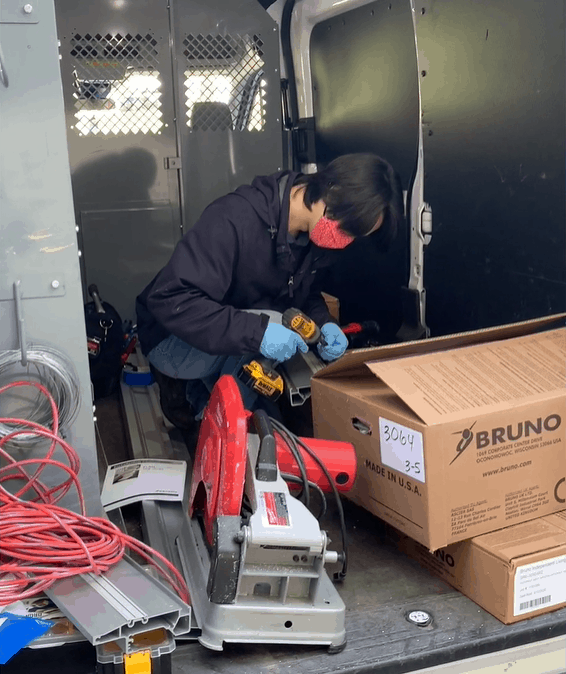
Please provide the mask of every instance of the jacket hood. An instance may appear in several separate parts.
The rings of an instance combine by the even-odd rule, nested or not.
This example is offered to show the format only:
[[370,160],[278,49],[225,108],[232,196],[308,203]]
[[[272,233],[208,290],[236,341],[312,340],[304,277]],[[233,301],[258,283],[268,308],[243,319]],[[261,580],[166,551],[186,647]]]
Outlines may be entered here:
[[246,184],[237,188],[234,192],[248,201],[261,218],[261,219],[270,224],[274,222],[278,225],[281,213],[279,195],[279,180],[285,176],[289,176],[286,192],[289,192],[295,178],[300,174],[286,170],[265,176],[259,176],[254,179],[250,185]]
[[[251,185],[244,185],[236,189],[234,193],[244,198],[253,208],[276,240],[276,253],[279,263],[284,267],[291,254],[288,239],[288,227],[290,192],[295,180],[300,174],[296,172],[286,170],[265,176],[259,176],[254,179]],[[279,195],[280,184],[282,179],[286,179],[282,202]]]
[[[276,255],[278,268],[291,270],[293,256],[289,243],[288,228],[290,197],[291,189],[297,177],[302,174],[296,172],[285,170],[266,176],[259,176],[254,179],[251,185],[244,185],[236,189],[234,193],[244,198],[253,208],[264,223],[276,241]],[[324,267],[330,265],[335,258],[336,251],[320,248],[311,242],[311,246],[317,267]],[[279,191],[281,180],[285,181],[283,198],[280,202]]]

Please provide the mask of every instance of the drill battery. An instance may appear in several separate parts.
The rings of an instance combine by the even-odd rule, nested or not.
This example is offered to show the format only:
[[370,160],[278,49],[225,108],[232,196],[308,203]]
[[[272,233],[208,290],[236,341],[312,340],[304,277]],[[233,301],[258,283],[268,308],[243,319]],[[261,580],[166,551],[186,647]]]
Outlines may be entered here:
[[272,366],[270,361],[260,356],[258,356],[248,363],[243,365],[239,374],[239,379],[252,390],[262,396],[274,402],[280,397],[284,389],[284,385],[282,377]]

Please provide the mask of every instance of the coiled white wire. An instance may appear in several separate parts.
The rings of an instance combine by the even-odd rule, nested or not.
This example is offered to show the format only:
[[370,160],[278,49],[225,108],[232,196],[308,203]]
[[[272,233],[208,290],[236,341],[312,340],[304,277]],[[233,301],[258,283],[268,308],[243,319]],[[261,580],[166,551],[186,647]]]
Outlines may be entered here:
[[[68,357],[49,345],[29,344],[27,351],[28,364],[25,369],[21,364],[21,350],[0,351],[0,386],[19,380],[36,381],[43,385],[53,397],[60,413],[60,427],[63,434],[76,418],[80,404],[80,383],[74,366]],[[7,413],[4,402],[0,399],[0,417],[12,417],[23,418],[51,428],[52,416],[50,405],[46,397],[38,393],[36,398],[32,400],[21,399],[19,407],[14,407]],[[19,435],[7,443],[8,446],[25,449],[35,445],[43,439],[32,433]],[[30,427],[10,425],[0,423],[0,438],[17,429]],[[9,402],[13,405],[15,401],[13,397]]]

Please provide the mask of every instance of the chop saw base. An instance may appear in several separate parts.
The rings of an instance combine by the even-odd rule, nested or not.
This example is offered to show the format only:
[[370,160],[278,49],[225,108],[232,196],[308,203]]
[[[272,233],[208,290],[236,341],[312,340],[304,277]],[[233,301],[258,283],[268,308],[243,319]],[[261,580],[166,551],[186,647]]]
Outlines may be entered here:
[[[333,584],[325,572],[320,574],[315,595],[310,601],[300,598],[288,597],[283,604],[279,595],[238,597],[235,604],[218,604],[210,601],[206,590],[210,568],[210,559],[200,525],[196,519],[187,519],[177,543],[185,577],[191,589],[191,599],[198,623],[202,631],[198,639],[203,646],[213,650],[222,651],[224,642],[327,645],[329,653],[339,653],[346,647],[346,636],[344,620],[345,607]],[[272,577],[273,583],[269,583],[270,578],[266,577],[258,590],[273,592],[272,586],[281,583],[280,574]]]

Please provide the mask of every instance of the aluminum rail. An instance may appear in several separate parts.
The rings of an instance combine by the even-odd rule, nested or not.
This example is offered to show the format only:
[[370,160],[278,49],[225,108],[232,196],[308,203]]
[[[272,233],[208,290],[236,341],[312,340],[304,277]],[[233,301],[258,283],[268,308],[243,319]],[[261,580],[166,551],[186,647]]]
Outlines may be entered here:
[[124,653],[131,653],[134,635],[162,628],[176,637],[191,632],[191,608],[163,583],[154,578],[138,564],[127,556],[105,573],[100,575],[89,573],[63,579],[53,584],[45,593],[58,607],[61,611],[94,646],[115,641]]

